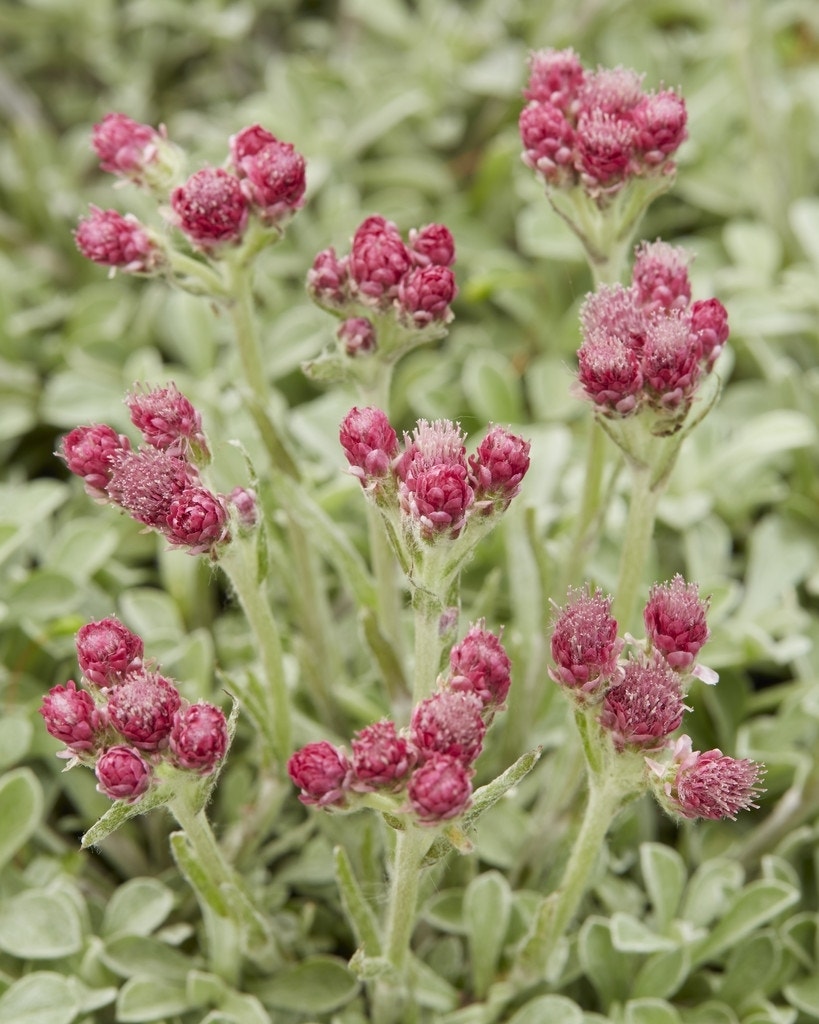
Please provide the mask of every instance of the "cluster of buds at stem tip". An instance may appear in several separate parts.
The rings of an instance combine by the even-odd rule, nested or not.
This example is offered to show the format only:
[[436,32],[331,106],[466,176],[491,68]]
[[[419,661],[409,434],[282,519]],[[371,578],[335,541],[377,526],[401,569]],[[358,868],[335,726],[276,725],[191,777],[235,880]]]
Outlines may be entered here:
[[[304,158],[289,144],[255,123],[229,138],[226,167],[205,167],[180,181],[181,151],[168,140],[164,125],[156,129],[119,114],[108,114],[92,131],[92,145],[100,159],[100,168],[151,190],[171,223],[183,233],[191,247],[211,259],[241,245],[254,227],[263,233],[281,234],[286,223],[303,204],[306,185]],[[102,265],[132,273],[153,274],[170,266],[170,244],[131,215],[92,207],[88,216],[81,221],[75,233],[76,245],[86,257]],[[254,237],[254,252],[259,243]]]
[[659,241],[638,245],[630,286],[604,285],[587,297],[581,310],[582,344],[578,352],[578,394],[592,402],[598,414],[615,421],[645,411],[656,424],[655,433],[672,433],[682,422],[699,387],[711,371],[729,335],[726,310],[716,298],[692,302],[688,270],[689,256],[684,250]]
[[647,93],[638,72],[621,67],[586,70],[574,50],[546,50],[533,53],[530,59],[530,76],[524,95],[528,102],[518,119],[525,163],[539,174],[550,189],[581,190],[602,207],[634,180],[674,176],[673,155],[687,136],[687,114],[683,99],[672,88]]
[[453,316],[450,305],[458,292],[451,267],[455,261],[455,245],[451,233],[444,225],[435,223],[410,231],[406,243],[395,224],[378,215],[367,217],[354,234],[349,254],[340,257],[332,247],[317,254],[307,277],[307,292],[317,304],[342,320],[337,336],[341,353],[354,358],[377,353],[384,359],[393,358],[414,344],[441,337]]
[[84,624],[76,635],[77,660],[83,674],[81,687],[73,681],[53,687],[45,696],[40,711],[48,732],[66,746],[57,755],[95,769],[99,791],[114,799],[135,803],[157,782],[157,774],[168,768],[204,776],[212,774],[223,761],[228,747],[228,730],[224,712],[214,705],[203,701],[192,704],[182,698],[175,684],[144,661],[144,641],[114,617]]
[[185,548],[192,554],[206,553],[214,558],[231,537],[231,521],[238,530],[254,526],[256,517],[254,493],[238,487],[228,495],[215,494],[202,483],[200,472],[211,458],[200,415],[188,399],[172,384],[154,389],[136,388],[126,399],[132,421],[142,435],[144,444],[134,450],[128,438],[104,423],[77,427],[63,437],[59,453],[71,472],[83,479],[89,495],[124,509],[133,519],[163,534],[171,545]]
[[504,701],[510,687],[510,663],[499,636],[487,630],[483,620],[473,625],[464,638],[451,649],[449,674],[440,677],[435,693],[415,705],[408,728],[399,730],[391,719],[383,719],[360,730],[351,740],[351,755],[326,741],[311,743],[295,752],[288,763],[288,771],[303,803],[324,808],[353,810],[368,805],[368,795],[378,793],[382,810],[388,797],[393,814],[409,814],[417,824],[434,825],[456,817],[468,807],[472,792],[473,765],[481,751],[486,730]]
[[695,677],[710,684],[717,681],[716,673],[694,661],[710,635],[706,621],[708,600],[700,598],[697,585],[677,575],[669,582],[653,586],[644,610],[645,640],[618,636],[617,621],[611,616],[611,599],[597,590],[570,591],[566,605],[557,610],[552,627],[551,650],[554,667],[549,672],[580,711],[595,722],[594,740],[616,757],[630,754],[644,760],[644,783],[652,788],[661,805],[672,814],[684,817],[734,817],[738,810],[753,806],[762,769],[755,762],[734,760],[718,751],[692,755],[688,736],[676,741],[672,737],[682,724],[687,690]]

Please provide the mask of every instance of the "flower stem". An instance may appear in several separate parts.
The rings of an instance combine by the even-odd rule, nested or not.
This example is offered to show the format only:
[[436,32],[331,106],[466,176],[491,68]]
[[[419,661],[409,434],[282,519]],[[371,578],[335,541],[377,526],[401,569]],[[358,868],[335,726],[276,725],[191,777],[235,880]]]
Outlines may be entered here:
[[442,646],[440,631],[440,618],[443,611],[442,601],[429,591],[417,589],[413,594],[414,626],[414,663],[413,686],[413,705],[432,694],[439,672]]
[[655,483],[653,479],[651,466],[631,463],[632,485],[626,530],[622,545],[619,575],[612,610],[621,630],[628,630],[635,627],[633,620],[635,605],[647,564],[654,527],[657,507],[663,487],[663,482]]
[[580,583],[583,575],[586,559],[593,542],[601,511],[602,484],[606,462],[607,446],[607,438],[597,421],[592,420],[587,443],[585,476],[580,508],[575,521],[572,540],[558,592],[562,596],[568,587]]
[[268,404],[267,376],[264,367],[263,355],[256,322],[252,288],[252,275],[250,270],[241,263],[229,264],[229,288],[230,298],[227,305],[234,329],[238,351],[245,381],[254,398],[265,409]]

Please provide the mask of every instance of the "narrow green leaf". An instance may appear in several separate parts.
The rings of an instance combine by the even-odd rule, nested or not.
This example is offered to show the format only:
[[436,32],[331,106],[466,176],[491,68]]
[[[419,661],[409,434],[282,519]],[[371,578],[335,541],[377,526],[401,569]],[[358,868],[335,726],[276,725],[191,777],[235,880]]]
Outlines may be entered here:
[[156,879],[136,877],[127,881],[114,892],[106,907],[100,934],[104,937],[110,937],[122,933],[141,936],[148,936],[163,923],[172,909],[174,902],[174,895],[172,891]]
[[747,940],[736,946],[730,953],[717,994],[727,1004],[737,1007],[745,1005],[749,999],[755,996],[768,994],[767,986],[770,980],[776,976],[780,969],[782,961],[782,951],[780,939],[773,931],[768,930],[749,936]]
[[43,807],[43,797],[41,785],[29,768],[20,768],[6,774],[0,778],[0,821],[3,825],[0,829],[0,869],[6,864],[28,840],[36,828],[41,818]]
[[668,998],[674,995],[688,976],[690,969],[690,954],[686,948],[677,948],[667,951],[659,952],[647,958],[638,971],[630,993],[633,998],[645,998],[651,996],[662,998]]
[[466,889],[463,906],[464,918],[471,955],[473,990],[479,999],[484,998],[494,978],[503,948],[511,912],[512,898],[510,887],[505,877],[499,871],[489,871],[477,876]]
[[283,972],[258,987],[253,993],[267,1006],[276,1009],[306,1014],[328,1013],[344,1005],[354,997],[359,988],[359,981],[341,960],[327,956],[314,956]]
[[728,909],[704,940],[694,947],[692,958],[695,965],[714,958],[737,943],[744,937],[799,900],[799,891],[781,881],[760,879],[749,884],[737,895]]
[[637,1000],[629,1000],[624,1009],[624,1024],[680,1024],[681,1019],[676,1009],[670,1004],[659,998],[646,998]]
[[547,995],[538,997],[527,1004],[519,1010],[508,1020],[507,1024],[583,1024],[583,1013],[580,1007],[567,997],[556,995]]
[[677,944],[674,940],[659,935],[650,928],[632,916],[622,912],[617,912],[611,916],[611,934],[614,947],[621,952],[645,953],[654,953],[660,951],[668,951],[674,949]]
[[34,972],[12,983],[0,998],[0,1024],[70,1024],[81,1009],[67,978],[55,972]]
[[578,938],[578,953],[584,969],[595,988],[604,1006],[616,1000],[624,1003],[628,995],[631,982],[638,960],[636,956],[618,951],[613,944],[610,921],[598,916],[589,917],[581,928]]
[[336,879],[345,913],[363,953],[368,957],[377,957],[381,955],[381,939],[378,924],[375,915],[366,900],[355,876],[351,862],[343,847],[335,846],[334,855]]
[[116,1018],[119,1024],[145,1024],[183,1013],[193,1008],[189,1001],[183,984],[147,976],[141,976],[128,979],[120,990],[116,1006]]
[[686,866],[679,854],[671,847],[657,843],[642,843],[640,847],[640,863],[643,880],[653,908],[656,919],[656,926],[659,931],[664,931],[673,919],[677,911],[687,878]]
[[127,821],[167,803],[173,794],[169,786],[157,785],[154,789],[150,790],[138,802],[130,804],[123,801],[116,801],[112,806],[82,837],[82,847],[87,848],[98,844]]
[[169,982],[178,983],[184,982],[189,972],[198,965],[196,961],[157,939],[135,935],[123,935],[107,941],[100,953],[100,958],[109,969],[121,977],[126,978],[149,976]]

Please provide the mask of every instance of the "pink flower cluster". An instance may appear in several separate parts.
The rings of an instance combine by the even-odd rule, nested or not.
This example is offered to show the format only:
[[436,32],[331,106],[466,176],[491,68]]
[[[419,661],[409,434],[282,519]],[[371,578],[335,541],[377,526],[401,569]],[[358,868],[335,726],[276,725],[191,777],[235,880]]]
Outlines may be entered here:
[[466,456],[465,437],[457,424],[446,420],[433,421],[419,420],[413,434],[405,435],[402,447],[385,413],[376,407],[354,407],[341,423],[340,440],[352,472],[384,508],[398,505],[406,524],[427,541],[443,535],[457,538],[470,516],[505,510],[518,492],[529,465],[530,443],[500,427],[492,427],[473,455]]
[[213,555],[219,546],[230,540],[229,522],[231,505],[236,508],[238,521],[246,526],[255,520],[253,493],[239,487],[229,496],[215,494],[202,484],[198,467],[207,463],[210,457],[199,413],[174,384],[165,387],[148,390],[134,390],[126,399],[132,422],[140,430],[145,444],[134,450],[128,438],[105,424],[80,425],[63,437],[59,453],[71,472],[81,477],[90,496],[119,506],[139,522],[162,533],[172,545],[186,547],[191,554],[206,553]]
[[734,817],[738,811],[753,806],[761,768],[752,762],[708,755],[691,755],[689,739],[686,758],[678,758],[681,742],[669,738],[680,727],[685,710],[685,689],[692,676],[713,681],[712,671],[694,663],[709,634],[706,619],[708,601],[700,598],[697,586],[677,575],[669,582],[652,587],[644,612],[646,639],[638,649],[623,660],[620,656],[625,646],[611,612],[611,599],[598,591],[570,592],[568,604],[559,610],[552,627],[551,652],[555,666],[549,673],[586,710],[594,714],[602,734],[608,737],[617,753],[627,750],[658,753],[672,749],[674,760],[671,768],[646,757],[651,772],[663,781],[666,807],[673,813],[686,817]]
[[[215,257],[223,247],[240,244],[252,218],[265,227],[279,230],[303,204],[306,184],[304,158],[290,145],[258,125],[248,126],[229,139],[228,168],[203,168],[167,194],[172,220],[196,250]],[[162,193],[163,184],[172,178],[177,160],[172,158],[175,148],[167,140],[164,127],[158,130],[113,112],[93,127],[92,142],[102,169]],[[152,273],[162,265],[165,256],[160,241],[132,215],[92,207],[89,216],[81,221],[75,233],[76,245],[86,257],[102,265],[138,273]]]
[[450,268],[455,260],[455,247],[451,232],[443,225],[434,223],[409,232],[408,244],[404,242],[396,225],[376,214],[367,218],[356,230],[349,255],[338,258],[334,248],[325,249],[317,255],[307,277],[308,292],[317,304],[344,319],[337,336],[347,354],[354,356],[374,351],[377,343],[377,331],[372,317],[385,316],[394,317],[405,330],[420,331],[431,325],[447,324],[452,318],[450,306],[457,293],[454,275]]
[[608,416],[626,416],[647,407],[665,413],[684,414],[702,379],[710,372],[729,335],[726,310],[716,298],[692,302],[686,251],[658,240],[638,246],[630,286],[610,285],[601,287],[587,297],[581,310],[583,342],[578,352],[578,381],[583,394]]
[[499,636],[489,632],[482,621],[472,626],[464,638],[451,649],[449,675],[441,679],[435,692],[415,706],[408,729],[398,730],[394,722],[385,718],[359,731],[351,741],[352,755],[326,741],[309,744],[293,754],[288,763],[289,776],[299,788],[302,803],[324,807],[349,808],[356,806],[356,796],[374,792],[395,794],[399,802],[396,813],[412,813],[418,823],[433,825],[457,816],[468,807],[472,791],[473,764],[481,752],[485,732],[496,711],[502,708],[510,686],[510,663]]
[[601,205],[634,178],[673,174],[675,167],[672,157],[687,135],[685,101],[672,89],[646,93],[639,73],[621,67],[588,71],[572,49],[535,51],[530,60],[530,78],[524,96],[529,101],[518,119],[525,163],[540,174],[549,187],[567,188],[580,187]]
[[144,641],[114,617],[83,625],[76,635],[76,650],[85,688],[79,688],[74,681],[53,687],[45,697],[40,711],[48,732],[66,745],[59,756],[74,759],[95,769],[99,790],[110,797],[134,803],[154,784],[156,769],[163,763],[201,775],[210,775],[224,758],[228,743],[227,722],[220,708],[203,701],[191,704],[182,698],[174,683],[144,661]]

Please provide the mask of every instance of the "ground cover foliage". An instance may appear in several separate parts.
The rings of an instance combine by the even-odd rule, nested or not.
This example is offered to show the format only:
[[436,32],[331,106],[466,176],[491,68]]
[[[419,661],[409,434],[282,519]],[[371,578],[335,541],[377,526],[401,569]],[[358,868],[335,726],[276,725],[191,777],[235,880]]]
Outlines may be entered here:
[[[133,435],[123,397],[136,382],[175,383],[201,413],[214,450],[217,487],[256,486],[265,506],[266,599],[279,629],[296,746],[327,740],[337,745],[389,712],[400,672],[374,630],[367,588],[368,531],[359,484],[346,470],[337,427],[357,398],[353,386],[312,380],[301,368],[332,344],[335,322],[305,297],[305,276],[320,249],[346,251],[357,225],[376,212],[408,229],[443,222],[456,238],[458,294],[447,336],[409,352],[395,368],[388,413],[399,434],[421,418],[457,420],[476,440],[500,423],[531,441],[531,470],[502,523],[477,546],[461,577],[459,635],[480,618],[502,635],[512,662],[512,689],[477,762],[476,790],[528,755],[526,769],[465,836],[433,845],[421,882],[410,966],[414,986],[397,1019],[472,1024],[496,1021],[643,1024],[796,1024],[819,1019],[817,869],[819,774],[817,473],[819,302],[819,13],[810,1],[553,3],[362,0],[222,3],[218,0],[43,0],[0,4],[0,109],[6,128],[0,147],[0,667],[0,1024],[359,1022],[391,1019],[375,989],[403,984],[375,956],[394,834],[373,811],[334,815],[300,804],[293,784],[265,752],[278,744],[256,684],[258,649],[233,590],[205,558],[190,556],[111,508],[94,504],[53,452],[77,424],[106,423]],[[736,820],[671,822],[644,796],[616,817],[566,941],[545,962],[528,942],[547,895],[558,886],[584,803],[584,758],[567,702],[547,673],[552,604],[566,601],[563,567],[581,499],[591,407],[572,394],[581,302],[594,285],[580,243],[544,200],[543,186],[521,162],[518,126],[530,50],[572,46],[586,64],[637,68],[649,88],[677,87],[690,114],[674,187],[650,207],[635,236],[690,248],[693,294],[720,297],[732,331],[718,368],[725,388],[708,416],[685,439],[660,504],[641,592],[680,573],[711,597],[704,662],[721,675],[717,687],[691,686],[685,727],[695,746],[765,762],[765,794]],[[274,419],[285,427],[311,505],[270,475],[227,316],[202,298],[98,267],[78,253],[71,233],[90,203],[151,219],[150,200],[99,171],[88,141],[92,126],[111,110],[167,129],[198,166],[222,164],[228,137],[256,121],[295,145],[307,160],[308,197],[281,242],[259,254],[254,291]],[[74,638],[82,624],[116,614],[189,700],[240,706],[231,748],[206,810],[240,888],[210,887],[163,808],[80,838],[112,807],[86,769],[65,772],[37,711],[47,690],[78,676]],[[615,590],[631,487],[611,445],[604,516],[581,578]],[[294,516],[315,543],[299,549]],[[241,957],[219,951],[242,934]]]

